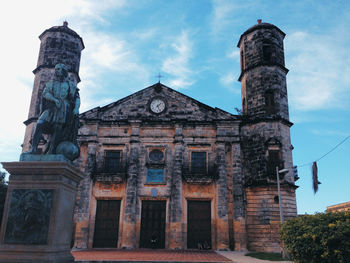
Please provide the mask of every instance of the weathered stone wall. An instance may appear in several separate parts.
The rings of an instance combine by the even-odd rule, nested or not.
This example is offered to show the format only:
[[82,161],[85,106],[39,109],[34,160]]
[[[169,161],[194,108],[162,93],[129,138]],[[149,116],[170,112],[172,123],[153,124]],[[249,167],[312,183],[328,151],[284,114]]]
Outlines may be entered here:
[[41,41],[39,56],[37,64],[37,68],[45,67],[46,68],[53,68],[57,63],[62,63],[68,66],[70,72],[72,72],[78,75],[79,71],[80,64],[81,50],[85,48],[82,40],[79,35],[68,27],[68,25],[61,26],[53,27],[49,29],[44,31],[39,37]]
[[[232,199],[233,188],[232,167],[231,162],[240,163],[240,160],[231,160],[239,157],[239,153],[232,154],[233,145],[239,145],[239,122],[233,118],[227,122],[220,123],[205,121],[195,123],[184,121],[167,120],[166,114],[158,116],[159,121],[154,121],[155,116],[150,113],[143,93],[136,96],[130,96],[129,101],[120,101],[124,106],[123,110],[128,112],[134,116],[141,115],[145,111],[151,116],[148,120],[140,117],[141,120],[118,120],[117,115],[109,113],[118,112],[122,107],[118,104],[98,109],[83,114],[83,125],[80,129],[79,138],[81,145],[93,143],[92,139],[96,136],[96,178],[103,167],[104,150],[119,150],[123,152],[122,162],[127,162],[127,179],[114,188],[115,183],[97,182],[93,183],[90,205],[89,233],[85,243],[88,247],[92,247],[94,223],[96,208],[96,192],[100,200],[114,196],[122,199],[120,216],[118,247],[135,248],[139,247],[141,218],[141,205],[143,200],[167,200],[166,231],[166,248],[181,249],[187,248],[187,200],[210,200],[212,204],[212,246],[216,249],[229,249],[230,240],[233,245],[233,219],[234,215]],[[185,174],[191,164],[191,154],[194,150],[207,152],[208,171],[212,172],[214,179],[198,182],[186,181]],[[159,148],[164,149],[165,156],[164,165],[164,183],[147,183],[146,179],[147,175],[148,154],[152,148]],[[191,101],[187,106],[193,119],[193,113],[197,111],[198,119],[221,117],[214,109],[207,109],[201,110],[196,102]],[[169,93],[165,86],[161,95],[167,99],[167,103],[180,110],[178,104],[190,99]],[[143,90],[149,98],[160,94],[154,88]],[[113,116],[113,120],[106,120],[104,116]],[[131,108],[137,109],[142,112],[132,111]],[[81,232],[75,235],[82,238]],[[77,207],[86,207],[83,203]],[[86,150],[81,152],[86,155]],[[236,206],[242,205],[238,202]]]
[[292,168],[292,153],[290,141],[289,127],[277,121],[262,122],[241,127],[242,141],[242,159],[244,179],[244,184],[246,187],[246,216],[247,246],[249,250],[257,251],[280,252],[279,223],[278,203],[274,202],[277,195],[276,172],[271,173],[267,173],[268,147],[267,143],[271,138],[275,139],[281,143],[281,151],[284,168],[290,169],[281,181],[283,185],[282,197],[284,212],[286,219],[297,216],[294,180]]
[[[263,23],[256,25],[249,29],[242,35],[238,44],[242,58],[242,71],[240,76],[242,95],[243,117],[241,125],[242,180],[245,187],[246,220],[243,224],[237,223],[241,227],[245,222],[247,238],[247,248],[256,251],[280,251],[278,199],[276,203],[277,188],[276,171],[273,166],[277,166],[281,169],[285,168],[289,170],[281,180],[283,187],[282,196],[286,219],[297,215],[293,172],[292,149],[290,138],[290,128],[293,124],[289,122],[288,103],[286,81],[286,75],[288,71],[284,66],[283,38],[285,34],[274,25]],[[278,154],[274,161],[269,162],[269,152]]]
[[[243,112],[253,118],[262,118],[266,117],[279,116],[289,121],[287,92],[286,85],[286,75],[288,71],[284,66],[284,58],[283,41],[285,34],[275,26],[266,23],[262,23],[254,26],[245,32],[241,37],[238,46],[240,48],[242,59],[241,63],[243,63],[240,79],[242,87],[242,96]],[[273,91],[276,112],[272,115],[267,113],[266,108],[265,93],[268,91]],[[264,54],[268,51],[268,55]],[[265,46],[268,46],[267,51]]]
[[[267,173],[268,143],[271,139],[279,144],[285,168],[292,168],[292,155],[289,129],[292,124],[289,121],[286,79],[287,70],[284,63],[283,39],[285,34],[274,25],[264,23],[253,26],[241,36],[238,45],[241,51],[242,71],[239,79],[242,85],[243,116],[236,116],[219,109],[211,107],[158,83],[108,105],[92,109],[80,115],[81,125],[79,132],[79,141],[81,149],[81,157],[74,163],[88,175],[80,184],[75,211],[75,248],[92,248],[93,243],[97,200],[106,199],[121,200],[119,230],[117,248],[139,248],[142,200],[166,200],[166,237],[165,247],[174,249],[187,248],[187,200],[203,200],[211,202],[212,248],[217,249],[233,248],[237,250],[251,249],[265,251],[276,251],[279,245],[275,197],[275,175]],[[64,63],[70,67],[69,79],[75,83],[79,82],[79,67],[81,50],[85,48],[82,39],[65,25],[46,30],[40,37],[41,43],[37,67],[34,71],[35,78],[23,147],[23,151],[30,151],[30,141],[41,110],[43,90],[47,81],[51,80],[54,74],[54,66],[58,63]],[[152,148],[161,148],[164,152],[164,183],[148,184],[146,180],[149,162],[148,154]],[[291,171],[282,179],[283,204],[287,218],[296,215],[295,188],[293,175]],[[111,175],[103,172],[105,150],[121,150],[123,173]],[[190,173],[192,151],[205,151],[207,155],[207,173],[201,178],[194,178]],[[153,98],[164,100],[165,110],[157,114],[150,111],[150,105]],[[266,92],[273,92],[273,113],[267,107]]]
[[93,184],[92,177],[94,173],[96,161],[96,143],[90,141],[90,144],[84,143],[80,146],[81,156],[76,162],[77,166],[86,173],[86,177],[80,182],[76,199],[76,203],[74,213],[74,222],[75,222],[73,235],[74,239],[74,248],[84,249],[88,248],[88,242],[90,231],[90,208],[92,196],[92,186]]
[[[281,117],[289,121],[288,103],[286,83],[286,73],[278,67],[272,66],[260,66],[250,70],[247,74],[243,75],[241,80],[242,84],[243,93],[242,97],[246,99],[245,113],[251,118]],[[266,109],[265,92],[269,90],[274,92],[275,109],[276,113],[274,114],[267,114]]]
[[261,122],[254,124],[248,124],[241,127],[242,144],[243,164],[243,171],[245,183],[246,185],[262,184],[276,181],[276,173],[268,174],[267,171],[268,149],[268,141],[272,139],[276,140],[281,143],[281,151],[284,168],[290,168],[284,179],[293,184],[294,180],[292,168],[292,147],[290,139],[290,131],[288,126],[278,121],[269,121],[267,122]]
[[[249,187],[246,192],[247,204],[246,210],[247,216],[246,224],[248,237],[248,250],[254,251],[277,252],[281,252],[281,243],[279,229],[280,231],[280,217],[277,186],[275,185],[268,185],[270,186]],[[283,213],[285,220],[287,220],[296,216],[297,212],[295,196],[295,188],[287,184],[283,184],[281,187]]]
[[[238,44],[238,48],[239,46],[243,52],[243,56],[244,68],[246,70],[259,66],[263,64],[278,64],[284,67],[284,58],[283,41],[285,34],[275,26],[267,23],[263,23],[254,26],[246,31],[242,36]],[[271,57],[268,62],[264,57],[264,52],[263,48],[264,44],[269,44],[270,46]]]

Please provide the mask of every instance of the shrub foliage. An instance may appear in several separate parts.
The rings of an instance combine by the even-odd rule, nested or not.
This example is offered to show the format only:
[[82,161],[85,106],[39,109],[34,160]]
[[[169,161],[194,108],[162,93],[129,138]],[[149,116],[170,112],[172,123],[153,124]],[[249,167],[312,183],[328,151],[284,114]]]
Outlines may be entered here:
[[287,250],[291,257],[298,263],[350,263],[350,212],[338,212],[336,213],[319,213],[315,215],[304,215],[290,220],[283,224],[281,231],[281,236]]
[[6,198],[7,188],[7,184],[5,180],[6,176],[6,173],[1,171],[0,172],[0,227],[1,225],[2,217],[3,213],[4,205]]

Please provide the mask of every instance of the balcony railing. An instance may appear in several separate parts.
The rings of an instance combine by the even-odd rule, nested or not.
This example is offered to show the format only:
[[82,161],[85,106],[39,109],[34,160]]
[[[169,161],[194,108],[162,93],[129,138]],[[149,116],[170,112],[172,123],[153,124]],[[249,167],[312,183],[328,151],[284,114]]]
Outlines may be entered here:
[[196,171],[191,171],[190,167],[188,166],[184,166],[182,170],[182,177],[185,182],[193,184],[210,184],[217,180],[218,178],[218,172],[217,165],[212,165],[205,171],[200,171],[202,172]]
[[112,169],[105,169],[105,167],[98,167],[94,175],[94,179],[99,182],[103,182],[120,183],[126,181],[127,175],[127,165],[122,163],[122,164],[115,169],[111,170]]

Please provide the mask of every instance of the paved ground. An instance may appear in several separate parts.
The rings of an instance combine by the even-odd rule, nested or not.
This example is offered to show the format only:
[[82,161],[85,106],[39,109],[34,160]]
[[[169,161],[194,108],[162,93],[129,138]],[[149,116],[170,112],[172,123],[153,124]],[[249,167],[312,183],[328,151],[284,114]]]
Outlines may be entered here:
[[[250,257],[244,256],[245,252],[221,251],[216,251],[182,250],[177,251],[175,250],[157,250],[147,249],[127,250],[105,249],[96,249],[92,250],[72,251],[74,257],[76,262],[87,263],[92,262],[96,263],[101,262],[107,263],[108,262],[115,262],[122,263],[131,262],[135,263],[152,262],[164,263],[167,262],[176,263],[187,262],[208,263],[206,262],[215,263],[227,263],[231,262],[238,263],[267,263],[273,261],[260,260]],[[280,261],[286,263],[293,263],[290,261]]]
[[233,262],[238,263],[264,263],[273,262],[278,263],[276,262],[290,263],[294,263],[291,261],[277,261],[261,260],[250,257],[245,255],[247,252],[226,251],[225,251],[218,251],[216,252],[232,260]]
[[128,262],[208,262],[223,263],[232,262],[232,261],[214,251],[185,250],[160,250],[148,249],[126,250],[104,249],[93,249],[95,250],[81,251],[72,251],[73,256],[75,257],[75,261],[82,262],[99,262],[103,261]]

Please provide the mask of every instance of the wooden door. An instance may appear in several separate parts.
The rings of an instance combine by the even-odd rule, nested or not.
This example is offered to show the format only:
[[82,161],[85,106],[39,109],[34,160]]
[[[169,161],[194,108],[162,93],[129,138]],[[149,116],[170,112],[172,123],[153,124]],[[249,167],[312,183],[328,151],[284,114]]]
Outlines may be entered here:
[[97,203],[96,215],[94,236],[93,247],[99,247],[116,248],[118,240],[119,219],[120,213],[120,200],[98,200]]
[[143,201],[142,204],[141,221],[140,244],[140,248],[165,248],[165,229],[166,207],[166,201]]
[[188,201],[188,212],[187,235],[187,248],[204,248],[208,249],[211,248],[211,205],[210,201]]

